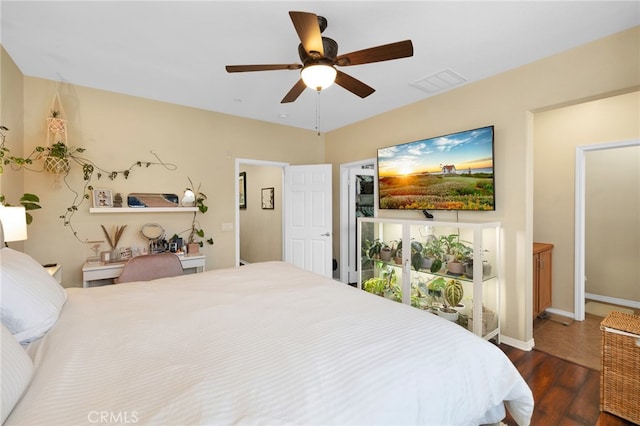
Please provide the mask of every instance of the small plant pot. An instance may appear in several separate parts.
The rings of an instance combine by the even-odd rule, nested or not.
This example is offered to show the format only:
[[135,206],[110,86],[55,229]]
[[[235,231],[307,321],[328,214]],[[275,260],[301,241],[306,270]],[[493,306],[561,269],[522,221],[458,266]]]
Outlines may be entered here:
[[187,253],[190,254],[195,254],[199,253],[199,244],[197,243],[191,243],[187,244]]
[[445,312],[442,308],[437,310],[437,315],[446,319],[453,322],[457,321],[459,315],[458,311],[456,311],[452,313],[446,312]]
[[448,273],[454,275],[459,276],[463,275],[464,269],[464,265],[460,262],[448,262],[447,267]]
[[69,172],[70,168],[69,160],[67,158],[47,157],[45,159],[45,171],[56,174],[65,174]]
[[422,269],[430,269],[433,262],[433,259],[429,258],[424,258],[422,264]]
[[386,249],[382,249],[380,252],[380,258],[382,261],[389,262],[391,259],[391,250]]

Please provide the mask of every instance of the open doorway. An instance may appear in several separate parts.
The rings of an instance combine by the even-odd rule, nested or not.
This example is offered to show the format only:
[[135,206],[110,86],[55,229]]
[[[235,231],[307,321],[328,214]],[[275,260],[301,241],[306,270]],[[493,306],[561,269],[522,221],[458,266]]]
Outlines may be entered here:
[[375,159],[370,159],[341,165],[340,172],[340,260],[338,266],[340,281],[354,286],[357,282],[358,276],[357,227],[357,217],[373,217],[377,215],[377,205],[375,201],[377,197]]
[[[236,159],[235,168],[236,239],[235,250],[237,267],[252,261],[241,256],[241,246],[245,243],[250,246],[242,254],[247,253],[256,245],[262,245],[261,252],[265,257],[253,261],[281,260],[328,277],[332,277],[332,216],[332,202],[331,164],[302,165],[245,159]],[[269,217],[272,222],[271,226],[261,222],[257,229],[251,221],[253,215],[258,215],[260,219]],[[250,226],[253,232],[245,232]],[[264,176],[270,176],[268,182]],[[241,242],[241,233],[245,241]]]
[[640,159],[640,140],[580,146],[576,148],[576,210],[575,221],[576,225],[575,258],[575,317],[579,320],[585,320],[585,299],[640,309],[640,289],[637,285],[640,275],[637,264],[640,242],[637,238],[639,230],[640,205],[638,167]]
[[236,193],[242,193],[243,200],[238,204],[236,222],[236,257],[239,265],[250,263],[280,260],[284,260],[283,235],[283,203],[284,169],[288,164],[275,162],[245,159],[238,159],[235,164],[238,177],[242,173],[242,179],[238,179]]

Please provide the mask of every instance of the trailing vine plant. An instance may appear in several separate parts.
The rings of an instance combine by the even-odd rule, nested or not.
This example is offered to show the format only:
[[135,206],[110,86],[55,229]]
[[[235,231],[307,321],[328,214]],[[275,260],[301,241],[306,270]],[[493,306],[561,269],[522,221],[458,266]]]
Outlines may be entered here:
[[[19,204],[25,208],[26,221],[27,225],[31,224],[33,220],[33,216],[29,213],[32,210],[40,209],[39,198],[37,195],[29,193],[24,193],[19,200]],[[5,161],[5,155],[10,152],[8,148],[7,149],[5,143],[6,137],[5,132],[10,130],[6,127],[0,124],[0,174],[3,174]],[[4,194],[0,194],[0,205],[7,206],[11,206],[11,204],[7,202],[6,198]]]
[[[66,188],[74,194],[72,202],[59,217],[63,222],[64,226],[68,226],[78,241],[85,243],[79,236],[72,223],[72,218],[82,204],[90,199],[90,193],[93,189],[92,182],[94,177],[98,180],[104,177],[113,180],[119,177],[127,179],[132,171],[137,168],[148,168],[152,166],[161,166],[168,170],[173,171],[177,169],[176,165],[162,161],[154,151],[150,151],[157,161],[135,161],[128,169],[118,170],[108,170],[100,166],[92,160],[81,155],[85,152],[85,148],[73,147],[59,141],[50,146],[36,146],[32,152],[26,157],[18,157],[10,155],[10,151],[5,144],[5,136],[3,132],[8,130],[5,126],[0,126],[1,141],[0,146],[0,173],[4,172],[4,166],[8,166],[15,170],[23,169],[36,172],[54,171],[47,166],[47,159],[63,160],[69,163],[73,162],[81,166],[83,178],[83,187],[79,190],[74,189],[67,179],[72,167],[63,167],[58,164],[55,169],[62,178]],[[33,194],[25,194],[20,203],[39,203],[39,198]],[[35,168],[36,160],[45,159],[40,168]],[[41,207],[28,204],[32,209]],[[4,197],[1,197],[0,202],[4,203]]]

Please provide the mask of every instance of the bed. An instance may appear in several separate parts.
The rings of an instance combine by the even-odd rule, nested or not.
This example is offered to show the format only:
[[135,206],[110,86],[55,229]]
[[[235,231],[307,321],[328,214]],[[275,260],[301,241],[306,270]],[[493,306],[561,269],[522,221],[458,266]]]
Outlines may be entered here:
[[[377,425],[475,425],[496,423],[505,417],[505,406],[519,425],[529,424],[533,408],[532,393],[516,369],[498,347],[439,317],[382,298],[282,262],[268,262],[156,280],[85,289],[63,288],[39,274],[38,298],[55,305],[47,315],[50,327],[22,340],[22,348],[9,350],[21,337],[19,312],[11,306],[19,296],[4,296],[33,285],[33,277],[23,278],[21,266],[34,260],[23,254],[4,247],[0,252],[2,264],[3,366],[3,417],[5,425],[159,424],[268,425]],[[5,392],[5,380],[22,375],[14,389]]]

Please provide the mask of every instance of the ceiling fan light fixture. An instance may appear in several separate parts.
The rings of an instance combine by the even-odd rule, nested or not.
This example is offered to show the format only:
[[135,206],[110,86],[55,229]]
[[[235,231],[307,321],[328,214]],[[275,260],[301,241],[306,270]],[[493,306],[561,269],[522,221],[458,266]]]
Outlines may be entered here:
[[323,90],[332,85],[335,80],[337,73],[336,69],[333,66],[325,64],[312,64],[304,67],[301,72],[301,77],[306,86],[312,89],[319,91]]

